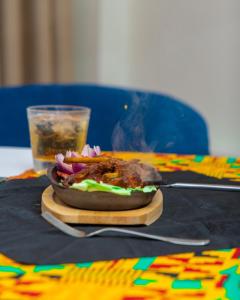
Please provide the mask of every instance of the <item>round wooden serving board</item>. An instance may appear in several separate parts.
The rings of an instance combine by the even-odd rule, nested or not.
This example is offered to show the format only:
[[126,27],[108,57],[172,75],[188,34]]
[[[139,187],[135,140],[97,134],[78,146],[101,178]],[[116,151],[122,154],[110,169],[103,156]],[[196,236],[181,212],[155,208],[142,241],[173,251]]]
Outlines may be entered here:
[[138,209],[121,211],[101,211],[83,210],[75,208],[68,206],[58,199],[53,190],[52,186],[48,186],[44,191],[42,195],[42,211],[47,211],[51,213],[57,217],[57,218],[66,223],[84,224],[119,225],[141,225],[139,224],[149,225],[156,221],[160,217],[162,213],[163,207],[163,196],[161,191],[159,190],[156,192],[151,202],[146,206]]

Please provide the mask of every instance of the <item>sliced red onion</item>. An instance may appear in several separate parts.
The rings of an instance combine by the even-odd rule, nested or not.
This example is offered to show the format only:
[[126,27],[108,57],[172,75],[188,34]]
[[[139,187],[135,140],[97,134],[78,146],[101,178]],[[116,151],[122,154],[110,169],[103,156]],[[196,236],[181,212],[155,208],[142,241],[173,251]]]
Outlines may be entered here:
[[73,152],[72,150],[71,156],[74,157],[79,157],[80,156],[77,152]]
[[71,164],[67,164],[63,162],[64,160],[64,155],[60,153],[61,154],[57,154],[55,157],[58,170],[70,175],[74,173],[73,168]]
[[94,146],[92,149],[88,144],[84,146],[82,151],[81,154],[82,156],[87,157],[92,157],[99,156],[101,153],[100,147],[98,146]]
[[68,152],[67,150],[65,156],[68,157],[76,157],[80,156],[77,152],[71,151],[68,150]]
[[80,163],[73,163],[72,166],[73,172],[76,173],[80,172],[82,170],[86,167],[86,164]]
[[90,146],[87,144],[83,147],[81,154],[82,156],[87,157],[88,157],[89,151]]
[[99,146],[94,146],[93,148],[96,154],[96,156],[100,156],[101,154],[101,150]]
[[[85,168],[86,166],[85,164],[79,163],[68,164],[64,163],[64,155],[60,153],[55,156],[58,170],[70,175],[70,174],[74,174],[79,172]],[[82,152],[81,151],[81,156],[88,157],[93,157],[101,155],[101,150],[99,146],[93,146],[93,148],[91,148],[88,144],[84,146]],[[71,151],[66,151],[66,153],[65,157],[76,157],[80,156],[77,152]]]
[[70,156],[71,158],[71,151],[66,151],[66,152],[65,156],[69,158]]
[[89,152],[88,156],[91,157],[95,157],[96,155],[95,151],[91,148],[89,148]]

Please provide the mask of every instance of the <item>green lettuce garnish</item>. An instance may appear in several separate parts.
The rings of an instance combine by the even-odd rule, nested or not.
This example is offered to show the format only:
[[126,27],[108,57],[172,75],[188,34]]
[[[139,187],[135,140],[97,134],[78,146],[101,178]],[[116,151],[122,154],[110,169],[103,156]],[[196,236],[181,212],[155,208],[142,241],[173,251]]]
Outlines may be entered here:
[[85,179],[79,183],[75,183],[70,186],[70,188],[80,190],[82,191],[93,192],[97,191],[108,192],[120,195],[126,196],[130,196],[132,192],[136,191],[140,191],[145,193],[149,193],[157,190],[156,186],[150,185],[152,186],[146,186],[142,188],[141,187],[133,188],[124,188],[117,186],[108,184],[101,182],[99,183],[94,180],[90,179]]

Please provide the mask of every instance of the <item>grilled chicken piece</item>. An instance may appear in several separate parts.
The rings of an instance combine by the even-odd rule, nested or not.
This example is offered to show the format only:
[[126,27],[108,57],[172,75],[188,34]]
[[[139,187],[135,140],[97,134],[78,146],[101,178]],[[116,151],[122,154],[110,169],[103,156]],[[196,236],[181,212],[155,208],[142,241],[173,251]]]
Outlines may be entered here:
[[159,179],[161,177],[157,171],[152,167],[148,165],[142,163],[137,160],[125,161],[120,159],[114,158],[110,158],[110,159],[102,162],[94,163],[86,165],[86,168],[76,174],[71,175],[66,178],[62,181],[65,186],[69,186],[76,182],[80,182],[85,179],[92,179],[98,182],[102,182],[126,188],[130,187],[133,188],[139,187],[143,187],[149,184],[149,181]]

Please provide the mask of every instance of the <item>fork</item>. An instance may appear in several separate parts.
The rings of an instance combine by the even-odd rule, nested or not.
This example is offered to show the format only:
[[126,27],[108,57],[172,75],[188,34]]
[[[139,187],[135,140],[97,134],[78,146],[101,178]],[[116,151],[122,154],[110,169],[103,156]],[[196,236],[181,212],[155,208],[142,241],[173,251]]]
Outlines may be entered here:
[[181,183],[183,182],[168,183],[162,180],[156,179],[158,180],[153,180],[149,179],[145,181],[149,184],[150,184],[158,186],[159,188],[163,187],[170,188],[197,189],[209,190],[224,191],[240,191],[240,186],[238,185],[221,184],[201,183]]
[[210,239],[189,239],[172,237],[156,235],[148,234],[136,231],[125,229],[112,227],[108,227],[97,230],[90,233],[87,233],[84,231],[76,229],[66,224],[57,218],[52,214],[48,212],[42,212],[42,217],[52,225],[57,228],[61,231],[71,236],[78,238],[86,238],[96,236],[106,232],[113,232],[124,233],[130,235],[161,241],[179,245],[202,246],[206,245],[210,243]]

